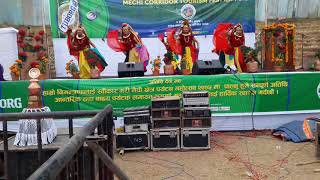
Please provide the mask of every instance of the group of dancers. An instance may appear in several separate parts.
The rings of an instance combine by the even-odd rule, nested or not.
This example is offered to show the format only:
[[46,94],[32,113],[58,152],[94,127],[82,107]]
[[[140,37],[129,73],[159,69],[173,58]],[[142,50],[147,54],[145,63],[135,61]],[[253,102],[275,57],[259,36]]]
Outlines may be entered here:
[[[228,69],[239,72],[245,72],[246,68],[241,51],[240,47],[244,45],[245,39],[243,29],[240,24],[235,25],[231,24],[219,24],[213,34],[213,42],[216,48],[211,52],[217,53],[223,66]],[[74,32],[69,28],[67,32],[67,42],[70,54],[76,57],[79,66],[81,79],[88,79],[91,77],[90,70],[93,67],[102,72],[108,64],[90,40],[83,27],[80,25]],[[184,64],[184,66],[180,66],[181,70],[188,70],[192,72],[193,65],[198,59],[198,55],[200,46],[192,31],[192,29],[188,21],[186,19],[182,24],[180,28],[167,30],[167,40],[165,41],[163,34],[159,34],[159,38],[165,46],[168,53],[172,54],[177,57],[180,56],[180,64]],[[120,29],[108,32],[107,37],[107,43],[110,48],[117,52],[122,52],[126,55],[125,62],[143,62],[146,71],[149,59],[149,54],[147,49],[142,40],[139,36],[129,24],[123,23]],[[176,65],[175,68],[179,68]]]

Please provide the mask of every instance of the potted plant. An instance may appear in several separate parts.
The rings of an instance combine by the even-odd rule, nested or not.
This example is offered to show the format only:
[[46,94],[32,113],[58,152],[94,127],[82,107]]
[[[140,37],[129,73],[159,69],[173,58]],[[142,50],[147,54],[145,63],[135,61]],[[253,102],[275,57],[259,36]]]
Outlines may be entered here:
[[13,81],[15,81],[20,80],[21,70],[23,67],[23,61],[19,59],[15,61],[17,62],[11,66],[10,69],[10,73]]
[[320,71],[320,49],[316,54],[315,56],[317,59],[314,64],[314,68],[316,71]]
[[173,54],[172,52],[168,52],[163,56],[165,56],[163,60],[165,64],[164,67],[164,74],[167,75],[174,75],[175,73],[175,69],[173,63],[173,62],[177,60],[175,58],[174,60]]
[[161,61],[160,56],[156,56],[158,57],[154,60],[152,61],[150,61],[150,65],[151,63],[153,67],[152,68],[153,76],[159,76],[160,74]]
[[73,61],[74,60],[70,60],[67,64],[66,62],[66,68],[65,68],[67,72],[67,74],[71,74],[74,80],[75,79],[80,79],[80,75],[79,77],[80,73],[79,70],[77,66]]
[[282,72],[283,70],[283,68],[285,64],[284,59],[280,57],[278,57],[274,59],[273,68],[275,72]]

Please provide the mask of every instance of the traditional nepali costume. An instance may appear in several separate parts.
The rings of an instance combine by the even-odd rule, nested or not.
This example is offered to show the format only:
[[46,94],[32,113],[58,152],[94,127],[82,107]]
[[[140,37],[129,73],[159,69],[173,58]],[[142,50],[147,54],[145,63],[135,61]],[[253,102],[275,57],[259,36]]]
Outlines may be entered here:
[[245,43],[245,39],[243,31],[241,35],[237,35],[235,31],[237,27],[241,27],[241,25],[237,25],[235,26],[232,24],[219,24],[214,32],[213,37],[213,42],[215,46],[217,54],[218,53],[219,54],[221,63],[226,67],[230,67],[231,69],[236,70],[241,73],[242,72],[246,72],[247,68],[244,59],[244,57],[241,51],[241,45],[242,47]]
[[[117,52],[124,52],[126,56],[125,62],[134,62],[136,63],[141,62],[144,64],[145,70],[146,72],[146,67],[148,64],[149,58],[149,54],[146,47],[142,44],[142,40],[141,39],[137,34],[137,33],[132,31],[129,35],[126,36],[118,30],[112,30],[114,31],[109,31],[107,35],[107,43],[110,48]],[[137,42],[138,40],[141,44],[141,45]]]
[[91,78],[90,71],[90,67],[89,62],[93,63],[97,67],[100,72],[102,72],[108,64],[106,62],[104,58],[96,48],[90,48],[90,41],[88,37],[86,35],[82,38],[81,39],[77,38],[76,33],[73,37],[71,34],[72,29],[68,29],[67,34],[68,35],[67,42],[70,54],[71,55],[75,56],[78,61],[78,63],[80,71],[80,78],[83,79],[89,79]]
[[[186,69],[190,70],[191,73],[193,65],[193,64],[198,58],[198,52],[194,44],[195,39],[192,33],[192,32],[185,34],[181,32],[179,34],[177,38],[175,37],[176,31],[176,29],[171,29],[167,31],[168,39],[168,43],[171,49],[177,54],[182,56],[182,60],[186,61]],[[179,43],[178,41],[179,39]]]

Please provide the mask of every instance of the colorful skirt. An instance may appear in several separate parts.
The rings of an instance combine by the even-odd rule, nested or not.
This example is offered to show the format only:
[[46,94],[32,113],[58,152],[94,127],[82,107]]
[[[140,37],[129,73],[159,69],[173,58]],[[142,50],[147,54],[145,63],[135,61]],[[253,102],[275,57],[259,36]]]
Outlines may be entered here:
[[133,48],[130,50],[128,55],[129,57],[128,61],[131,62],[136,62],[134,63],[142,62],[144,65],[146,71],[146,67],[148,64],[149,58],[149,54],[145,46],[143,44],[142,46],[138,48],[139,47]]
[[80,76],[81,79],[90,79],[91,77],[91,76],[90,69],[91,71],[90,63],[94,63],[100,72],[102,72],[108,64],[106,62],[103,57],[100,53],[96,48],[92,48],[90,49],[86,49],[82,51],[79,51],[79,55],[78,60],[79,64]]

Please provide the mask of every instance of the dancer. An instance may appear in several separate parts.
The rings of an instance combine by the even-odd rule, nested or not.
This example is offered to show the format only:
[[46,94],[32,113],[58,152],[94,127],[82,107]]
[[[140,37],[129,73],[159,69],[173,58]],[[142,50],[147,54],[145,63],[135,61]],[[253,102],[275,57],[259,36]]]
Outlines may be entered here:
[[[78,60],[79,67],[80,71],[80,78],[83,79],[89,79],[93,76],[92,73],[91,69],[99,68],[98,69],[100,74],[108,65],[103,57],[99,52],[96,47],[90,40],[87,35],[84,28],[83,28],[80,24],[73,34],[71,27],[70,29],[69,27],[66,33],[68,38],[67,37],[67,42],[70,54],[71,55],[75,56]],[[96,74],[95,77],[93,78],[96,78]]]
[[242,72],[246,72],[247,68],[241,51],[241,45],[242,47],[245,43],[245,38],[242,26],[239,24],[235,25],[231,24],[219,24],[215,31],[213,35],[213,42],[216,48],[216,49],[212,51],[216,53],[221,57],[219,59],[226,69],[230,69],[234,71],[236,71],[240,73]]
[[126,56],[125,61],[126,62],[141,62],[145,65],[144,66],[146,72],[146,67],[148,64],[149,58],[149,54],[141,39],[138,35],[129,24],[125,23],[123,23],[121,29],[108,32],[107,36],[107,40],[108,46],[112,49],[117,52],[124,52]]
[[182,56],[181,61],[181,69],[184,70],[184,69],[188,70],[192,72],[193,63],[198,60],[199,44],[199,43],[195,38],[192,32],[192,30],[188,21],[186,19],[182,24],[182,25],[180,29],[176,34],[176,29],[172,29],[167,32],[168,36],[168,43],[170,47],[175,53],[180,55]]

